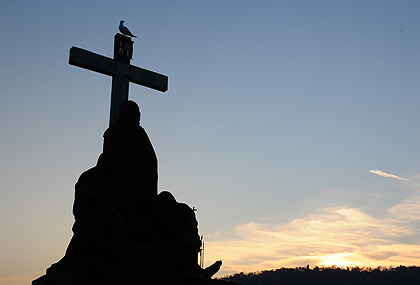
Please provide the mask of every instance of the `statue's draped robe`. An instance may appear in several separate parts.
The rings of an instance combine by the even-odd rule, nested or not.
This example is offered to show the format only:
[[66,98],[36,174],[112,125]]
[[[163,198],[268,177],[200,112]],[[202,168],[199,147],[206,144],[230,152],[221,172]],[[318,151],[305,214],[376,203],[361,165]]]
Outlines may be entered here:
[[132,227],[137,228],[142,226],[147,218],[149,218],[156,210],[156,202],[158,177],[157,160],[155,152],[147,134],[143,128],[138,125],[122,125],[112,126],[104,132],[104,146],[103,153],[109,157],[116,159],[116,178],[117,182],[121,188],[122,202],[119,208],[123,217],[125,222]]
[[106,257],[113,254],[121,255],[121,245],[117,248],[116,244],[126,243],[123,247],[127,248],[146,239],[143,228],[145,223],[156,211],[157,180],[158,176],[157,167],[157,159],[152,145],[144,129],[137,125],[115,125],[106,130],[104,134],[104,148],[96,166],[86,171],[80,176],[75,188],[75,198],[73,208],[73,213],[75,217],[73,228],[74,235],[68,247],[66,254],[61,263],[66,263],[75,259],[86,257]]

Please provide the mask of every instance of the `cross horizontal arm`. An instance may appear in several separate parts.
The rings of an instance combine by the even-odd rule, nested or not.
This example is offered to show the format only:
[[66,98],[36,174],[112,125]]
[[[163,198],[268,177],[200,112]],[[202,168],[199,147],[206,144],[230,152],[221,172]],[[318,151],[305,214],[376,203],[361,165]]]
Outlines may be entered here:
[[168,91],[168,76],[156,73],[155,72],[140,68],[135,66],[131,66],[130,75],[130,82],[137,84],[157,90],[164,92]]
[[104,56],[73,46],[70,50],[69,64],[97,72],[111,76],[115,75],[114,60]]

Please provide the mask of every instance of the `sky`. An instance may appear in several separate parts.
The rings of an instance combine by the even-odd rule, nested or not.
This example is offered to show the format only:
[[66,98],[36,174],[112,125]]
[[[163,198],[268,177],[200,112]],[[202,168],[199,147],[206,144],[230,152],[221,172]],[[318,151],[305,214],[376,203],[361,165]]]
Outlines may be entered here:
[[139,104],[142,112],[141,124],[149,135],[159,159],[159,190],[170,190],[178,200],[198,209],[199,231],[205,242],[205,266],[221,259],[224,263],[218,276],[230,274],[308,265],[367,266],[420,265],[420,111],[420,2],[416,1],[152,1],[3,1],[0,10],[0,103],[0,284],[24,284],[44,274],[46,269],[62,257],[72,236],[74,185],[82,172],[94,166],[102,148],[103,132],[108,127],[111,77],[68,65],[69,47],[76,46],[109,57],[113,56],[113,38],[122,19],[136,36],[132,64],[169,76],[169,90],[165,93],[130,84],[130,98]]

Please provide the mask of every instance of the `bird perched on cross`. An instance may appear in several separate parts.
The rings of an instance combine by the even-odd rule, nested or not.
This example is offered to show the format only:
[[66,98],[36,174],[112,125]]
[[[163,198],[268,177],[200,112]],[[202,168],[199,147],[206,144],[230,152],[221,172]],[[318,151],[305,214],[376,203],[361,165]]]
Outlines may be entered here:
[[136,37],[136,36],[132,34],[128,28],[123,25],[125,24],[122,24],[126,21],[121,20],[120,23],[119,27],[119,31],[124,35],[131,37]]

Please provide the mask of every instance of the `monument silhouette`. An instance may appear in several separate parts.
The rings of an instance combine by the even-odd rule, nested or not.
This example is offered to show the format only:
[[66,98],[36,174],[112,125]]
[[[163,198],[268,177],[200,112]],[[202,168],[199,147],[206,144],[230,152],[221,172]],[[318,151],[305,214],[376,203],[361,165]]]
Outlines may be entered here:
[[168,77],[154,72],[130,65],[133,52],[133,41],[128,37],[117,33],[114,38],[114,59],[109,58],[75,47],[70,48],[70,64],[112,76],[112,86],[109,128],[105,131],[103,149],[95,166],[81,174],[75,186],[73,237],[69,244],[64,257],[46,270],[46,274],[33,281],[32,285],[65,284],[229,284],[233,283],[211,278],[220,268],[222,262],[218,261],[203,270],[198,264],[198,255],[201,245],[197,222],[194,211],[188,205],[177,202],[173,194],[167,191],[158,192],[158,160],[152,144],[146,132],[140,125],[141,113],[138,105],[133,101],[128,100],[129,81],[138,84],[164,92],[168,90]]

